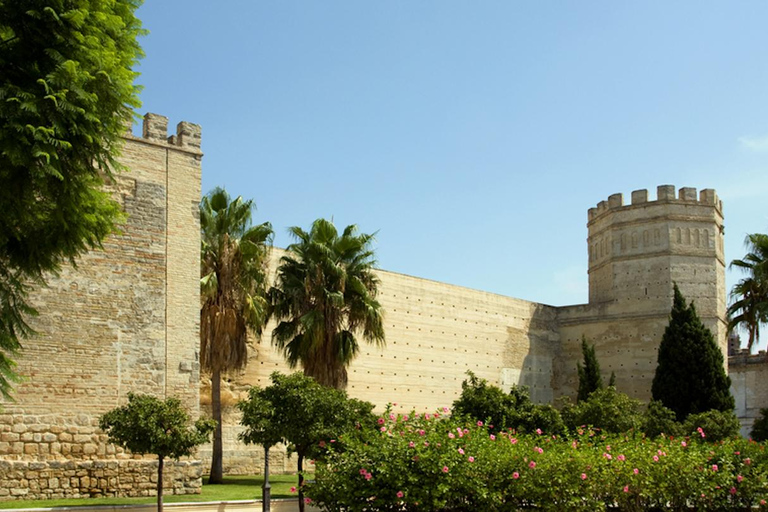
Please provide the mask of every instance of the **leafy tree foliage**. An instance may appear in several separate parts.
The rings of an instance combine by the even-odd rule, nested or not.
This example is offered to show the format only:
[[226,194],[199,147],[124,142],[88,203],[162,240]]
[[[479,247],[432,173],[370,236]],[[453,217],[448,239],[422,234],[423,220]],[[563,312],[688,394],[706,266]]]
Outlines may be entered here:
[[262,488],[263,508],[266,511],[270,510],[271,490],[269,479],[269,449],[282,441],[282,436],[278,428],[279,418],[277,408],[280,404],[274,404],[271,400],[271,390],[254,387],[250,387],[248,400],[238,402],[237,407],[242,413],[241,423],[247,427],[238,435],[239,439],[248,444],[256,444],[264,447],[264,479]]
[[603,381],[601,376],[599,363],[596,357],[594,344],[589,347],[586,337],[582,335],[582,352],[585,364],[577,363],[577,369],[579,380],[579,386],[577,396],[577,401],[586,400],[589,396],[593,392],[603,388]]
[[539,429],[547,433],[558,434],[564,432],[564,425],[557,410],[550,405],[537,405],[530,400],[528,389],[523,386],[513,386],[509,393],[505,393],[501,388],[491,385],[484,379],[478,378],[473,372],[467,371],[468,379],[462,382],[462,392],[460,396],[453,404],[452,414],[459,416],[467,416],[476,421],[484,421],[489,429],[501,431],[508,429],[513,429],[520,432],[532,433]]
[[176,459],[190,454],[196,446],[208,442],[210,434],[215,427],[212,419],[198,419],[191,427],[189,416],[179,400],[173,397],[162,400],[150,395],[128,394],[128,404],[116,408],[104,414],[100,419],[100,428],[107,434],[109,441],[137,454],[155,454],[158,458],[157,501],[158,512],[163,512],[163,476],[164,460],[169,457]]
[[268,244],[271,240],[272,230],[270,223],[251,226],[253,203],[238,196],[233,201],[224,189],[214,188],[200,202],[201,238],[201,291],[204,301],[201,308],[200,347],[201,368],[211,374],[211,397],[213,417],[217,424],[214,437],[209,483],[223,483],[221,396],[220,389],[222,374],[243,368],[247,362],[247,339],[249,331],[259,337],[265,322],[267,311],[266,293]]
[[685,431],[680,423],[676,419],[676,414],[670,409],[666,407],[659,401],[654,400],[649,403],[642,420],[642,429],[645,435],[649,437],[657,437],[663,434],[669,436],[677,436],[682,435]]
[[740,423],[733,411],[709,410],[701,413],[690,414],[686,419],[683,425],[683,432],[690,434],[693,437],[708,442],[716,443],[729,438],[733,438],[739,436],[740,430]]
[[43,284],[45,272],[56,272],[66,261],[73,262],[79,254],[98,246],[120,220],[120,210],[103,186],[120,167],[116,160],[125,126],[132,118],[132,108],[139,104],[132,68],[143,54],[136,38],[143,33],[140,21],[133,15],[141,0],[0,0],[0,203],[4,206],[0,220],[0,396],[10,399],[11,384],[16,378],[13,356],[21,349],[21,341],[34,333],[24,319],[37,313],[27,302],[29,283]]
[[566,402],[561,409],[562,418],[566,426],[572,431],[582,427],[591,427],[612,433],[620,433],[639,428],[642,423],[642,403],[623,393],[618,392],[613,386],[596,390],[585,400],[579,401],[576,405]]
[[734,400],[730,393],[730,379],[725,372],[722,353],[716,343],[710,330],[703,325],[692,303],[687,307],[684,297],[675,283],[674,288],[674,300],[669,323],[662,338],[658,352],[658,364],[652,385],[652,396],[676,413],[678,421],[684,421],[690,414],[703,412],[711,410],[730,411],[734,410]]
[[346,392],[318,384],[313,378],[297,373],[287,376],[276,372],[271,375],[271,385],[262,390],[252,388],[249,392],[249,400],[238,405],[243,413],[241,422],[245,429],[242,438],[247,442],[266,444],[275,442],[278,438],[288,446],[289,451],[297,454],[299,505],[301,512],[304,510],[303,489],[303,464],[306,457],[322,458],[331,440],[338,442],[340,438],[351,435],[356,429],[373,426],[372,404],[347,397]]
[[768,323],[768,234],[749,234],[744,242],[749,252],[741,259],[733,260],[730,265],[731,270],[735,267],[747,273],[747,277],[740,280],[731,291],[732,304],[728,307],[729,325],[729,332],[740,326],[745,327],[749,335],[748,342],[748,350],[759,340],[760,326]]
[[768,408],[764,408],[760,410],[760,415],[755,421],[752,428],[750,435],[753,440],[760,442],[768,440]]
[[284,354],[291,368],[301,365],[306,375],[315,378],[320,384],[341,389],[347,385],[347,367],[359,350],[356,333],[362,333],[363,339],[382,346],[385,340],[380,303],[376,299],[379,281],[373,270],[375,262],[372,246],[373,234],[358,234],[356,225],[347,226],[340,236],[332,222],[318,218],[307,233],[297,226],[289,229],[297,241],[288,247],[288,254],[281,258],[275,285],[269,293],[272,314],[279,323],[272,333],[272,341]]

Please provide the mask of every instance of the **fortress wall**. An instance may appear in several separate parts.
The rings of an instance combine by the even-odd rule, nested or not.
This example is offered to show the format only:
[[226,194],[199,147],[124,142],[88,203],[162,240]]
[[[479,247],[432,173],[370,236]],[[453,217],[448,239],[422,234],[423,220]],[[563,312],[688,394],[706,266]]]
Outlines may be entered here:
[[[126,494],[136,490],[129,485],[109,491],[101,487],[84,465],[73,470],[86,480],[76,484],[69,476],[54,491],[44,479],[58,471],[72,471],[64,462],[95,464],[106,459],[134,459],[108,443],[98,428],[98,416],[124,402],[129,392],[179,397],[195,417],[199,412],[199,371],[197,362],[199,309],[199,222],[197,214],[200,186],[199,126],[196,139],[166,138],[167,118],[150,114],[146,115],[143,138],[126,135],[121,161],[131,170],[119,174],[110,188],[128,216],[120,232],[105,239],[104,248],[82,255],[76,269],[66,265],[58,276],[49,277],[49,286],[35,290],[29,297],[41,314],[29,322],[40,335],[26,340],[17,361],[25,380],[15,387],[16,403],[3,403],[0,415],[0,489],[11,489],[18,461],[34,463],[33,473],[42,479],[26,478],[18,494],[31,497],[71,496],[106,493]],[[180,478],[177,488],[187,492],[199,489],[200,462],[169,466],[169,479]],[[180,129],[191,130],[195,125],[180,123]]]
[[729,358],[729,375],[731,379],[731,392],[734,397],[736,405],[736,414],[741,421],[742,426],[741,435],[748,437],[755,419],[759,417],[761,409],[768,407],[768,357],[764,351],[753,355],[748,354],[746,349]]
[[[549,306],[385,271],[378,271],[381,281],[379,298],[384,310],[387,343],[385,350],[361,342],[360,353],[349,368],[348,392],[351,396],[374,403],[380,412],[389,403],[396,403],[393,409],[398,412],[432,412],[439,407],[450,407],[461,391],[461,384],[468,370],[496,385],[508,389],[513,384],[528,385],[536,402],[552,402],[554,362],[559,340],[556,324],[556,309]],[[255,344],[247,368],[229,384],[225,400],[231,404],[244,395],[248,385],[269,386],[269,375],[274,371],[288,372],[282,356],[270,346],[271,325],[266,329],[261,343]],[[237,440],[239,417],[233,407],[228,407],[224,428],[224,456],[225,472],[258,473],[262,471],[262,452],[261,448],[245,447]],[[271,458],[269,463],[276,471],[293,469],[294,462],[280,457],[275,463]],[[210,447],[201,450],[204,468],[210,465]],[[281,252],[275,249],[274,261]],[[209,393],[206,385],[203,396]]]
[[633,317],[624,317],[609,314],[610,307],[593,307],[584,305],[564,307],[558,310],[562,349],[561,356],[565,369],[559,374],[562,378],[555,383],[556,396],[569,396],[575,399],[578,389],[577,363],[583,360],[581,349],[581,337],[585,335],[589,343],[594,345],[605,383],[609,380],[611,372],[615,372],[617,389],[635,398],[646,401],[650,399],[651,384],[657,364],[658,345],[668,322],[668,316],[654,315],[637,315]]

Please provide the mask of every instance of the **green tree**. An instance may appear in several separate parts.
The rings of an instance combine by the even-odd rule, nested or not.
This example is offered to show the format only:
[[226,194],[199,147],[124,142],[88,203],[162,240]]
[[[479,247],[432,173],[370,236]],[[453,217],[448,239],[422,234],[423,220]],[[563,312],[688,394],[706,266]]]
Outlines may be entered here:
[[725,373],[723,356],[710,330],[702,324],[693,304],[687,306],[684,297],[675,283],[673,305],[670,316],[670,320],[659,345],[657,369],[652,384],[652,397],[675,412],[678,421],[682,422],[691,414],[711,410],[730,411],[734,410],[734,400],[730,393],[730,379]]
[[611,433],[622,433],[640,427],[642,423],[642,403],[638,400],[632,399],[628,395],[618,392],[613,386],[599,389],[590,394],[586,400],[582,400],[574,405],[566,402],[561,409],[561,413],[564,423],[569,429],[574,430],[583,426],[590,426]]
[[242,413],[241,424],[245,426],[245,430],[238,435],[239,439],[248,444],[256,444],[262,446],[264,450],[264,480],[262,488],[263,506],[264,512],[270,512],[271,486],[269,480],[269,449],[282,441],[282,435],[278,427],[278,420],[276,407],[280,405],[272,403],[269,390],[251,386],[249,390],[249,399],[238,402],[237,407]]
[[642,420],[642,430],[645,435],[652,438],[657,437],[663,434],[669,436],[677,436],[685,433],[684,426],[677,422],[675,412],[664,406],[661,402],[653,400],[648,405]]
[[163,476],[164,462],[167,457],[175,459],[189,455],[196,446],[208,442],[210,434],[214,427],[214,420],[200,418],[191,427],[189,415],[178,399],[171,397],[162,401],[154,396],[128,393],[128,404],[116,408],[106,413],[100,418],[99,426],[107,434],[109,441],[137,454],[155,454],[158,458],[157,499],[157,511],[163,512]]
[[584,362],[583,367],[581,363],[577,363],[577,369],[579,380],[579,384],[577,396],[577,401],[582,401],[587,399],[593,392],[603,388],[603,381],[601,376],[599,363],[596,357],[594,344],[589,347],[586,337],[582,335],[582,351]]
[[25,320],[37,312],[27,303],[30,284],[44,285],[46,273],[55,273],[66,262],[74,263],[77,256],[100,245],[121,218],[120,209],[103,187],[122,166],[116,161],[126,124],[132,120],[132,109],[139,106],[138,89],[133,82],[137,74],[132,68],[143,54],[136,38],[144,32],[134,13],[141,0],[108,1],[104,0],[0,0],[0,203],[4,206],[0,220],[0,396],[10,400],[11,383],[16,380],[14,357],[21,348],[21,341],[34,333]]
[[252,226],[251,221],[253,205],[251,200],[246,201],[239,197],[231,201],[229,194],[221,188],[214,188],[200,202],[201,242],[201,291],[202,297],[200,333],[200,360],[202,369],[211,374],[211,397],[213,417],[217,424],[214,434],[209,484],[223,484],[221,400],[220,390],[222,374],[243,368],[248,361],[247,338],[249,332],[260,337],[267,314],[266,290],[268,245],[271,241],[272,229],[269,223]]
[[535,404],[531,401],[527,387],[513,385],[509,393],[505,393],[501,388],[491,385],[484,379],[478,378],[472,371],[467,371],[468,379],[462,382],[462,391],[459,397],[453,404],[452,413],[457,416],[467,416],[476,421],[484,421],[490,430],[504,431],[510,429],[525,433],[533,433],[538,429],[551,434],[559,434],[564,432],[564,425],[557,410],[550,405],[541,405]]
[[346,392],[318,384],[313,378],[297,373],[287,376],[276,372],[271,375],[271,385],[262,390],[249,392],[249,403],[239,405],[244,414],[241,422],[246,428],[243,439],[264,444],[273,442],[277,433],[288,446],[289,452],[297,453],[299,511],[304,512],[303,490],[305,457],[321,458],[331,440],[336,441],[358,428],[372,423],[372,404],[354,399],[348,399]]
[[749,234],[744,242],[749,252],[741,259],[733,260],[730,264],[730,268],[738,268],[747,273],[747,277],[740,280],[731,290],[731,296],[732,302],[727,311],[729,319],[728,329],[732,331],[741,325],[748,331],[748,350],[759,341],[760,326],[768,322],[768,234]]
[[340,236],[332,223],[324,219],[317,219],[308,233],[298,227],[289,228],[296,241],[288,247],[288,253],[280,259],[275,286],[269,290],[270,313],[279,323],[272,333],[272,341],[285,356],[291,369],[301,364],[305,374],[314,378],[321,384],[341,389],[347,385],[347,367],[359,350],[356,334],[360,332],[367,342],[383,345],[385,341],[381,308],[376,298],[379,281],[373,270],[375,264],[372,234],[358,234],[356,225],[347,226]]
[[738,417],[731,411],[710,410],[704,412],[691,414],[687,417],[683,425],[683,431],[692,437],[707,442],[715,443],[729,438],[733,438],[739,436],[741,426]]
[[754,421],[750,435],[753,440],[760,442],[768,440],[768,408],[761,408],[759,417]]

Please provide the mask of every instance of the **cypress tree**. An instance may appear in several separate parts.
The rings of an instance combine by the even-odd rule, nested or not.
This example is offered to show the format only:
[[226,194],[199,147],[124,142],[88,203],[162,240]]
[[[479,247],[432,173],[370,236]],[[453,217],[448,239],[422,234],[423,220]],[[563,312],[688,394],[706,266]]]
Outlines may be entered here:
[[713,334],[701,321],[692,302],[687,307],[685,299],[675,283],[674,288],[674,299],[669,322],[659,346],[657,367],[652,386],[652,398],[675,412],[678,421],[683,421],[688,415],[712,410],[733,411],[735,404],[730,392],[731,379],[725,374],[723,355],[716,343]]
[[603,383],[598,362],[595,353],[595,345],[589,346],[586,337],[582,335],[582,352],[584,360],[584,366],[577,362],[577,368],[579,380],[579,385],[577,397],[577,401],[580,402],[587,399],[592,392],[603,388]]

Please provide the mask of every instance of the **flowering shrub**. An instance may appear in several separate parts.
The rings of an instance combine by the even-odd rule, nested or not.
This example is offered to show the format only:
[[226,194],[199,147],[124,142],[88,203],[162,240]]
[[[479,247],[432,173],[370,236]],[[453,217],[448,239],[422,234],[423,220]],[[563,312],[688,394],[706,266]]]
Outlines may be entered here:
[[385,415],[380,418],[378,428],[369,430],[360,438],[347,440],[343,451],[330,451],[316,466],[316,482],[307,485],[306,493],[318,507],[331,511],[513,511],[528,508],[556,511],[601,510],[642,511],[656,508],[671,510],[745,510],[756,505],[764,509],[768,494],[768,459],[764,445],[741,439],[730,439],[715,443],[705,443],[700,436],[649,439],[624,435],[602,435],[589,430],[578,430],[576,437],[566,438],[544,434],[517,434],[513,431],[490,430],[482,421],[469,423],[441,412],[435,414]]

